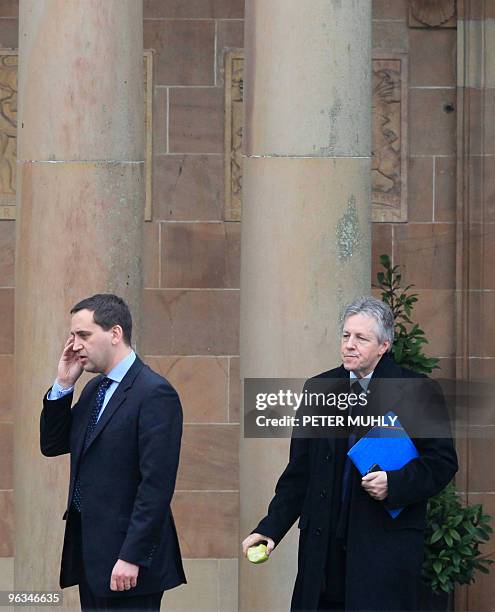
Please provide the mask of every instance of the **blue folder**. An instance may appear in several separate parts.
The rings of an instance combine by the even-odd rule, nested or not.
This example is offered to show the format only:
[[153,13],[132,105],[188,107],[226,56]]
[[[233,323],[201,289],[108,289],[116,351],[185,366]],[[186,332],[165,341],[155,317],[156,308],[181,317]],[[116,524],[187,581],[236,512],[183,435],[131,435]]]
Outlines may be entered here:
[[[400,469],[410,461],[419,456],[417,449],[409,436],[402,426],[397,418],[394,422],[394,426],[375,426],[353,445],[347,454],[360,472],[364,476],[374,464],[378,464],[383,471]],[[389,514],[395,519],[404,508],[388,509]],[[391,411],[385,415],[385,422],[391,423],[390,417],[396,417],[395,412]]]

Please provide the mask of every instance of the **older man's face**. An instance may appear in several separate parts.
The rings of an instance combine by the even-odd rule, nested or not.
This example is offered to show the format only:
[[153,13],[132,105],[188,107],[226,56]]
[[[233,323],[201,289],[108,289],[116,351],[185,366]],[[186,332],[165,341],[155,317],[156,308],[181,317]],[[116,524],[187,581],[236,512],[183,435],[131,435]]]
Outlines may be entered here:
[[341,355],[344,368],[349,371],[353,371],[358,377],[363,377],[373,371],[382,356],[388,349],[390,345],[389,341],[379,342],[377,331],[377,324],[374,318],[365,314],[361,313],[360,314],[352,315],[347,318],[344,323],[341,341]]

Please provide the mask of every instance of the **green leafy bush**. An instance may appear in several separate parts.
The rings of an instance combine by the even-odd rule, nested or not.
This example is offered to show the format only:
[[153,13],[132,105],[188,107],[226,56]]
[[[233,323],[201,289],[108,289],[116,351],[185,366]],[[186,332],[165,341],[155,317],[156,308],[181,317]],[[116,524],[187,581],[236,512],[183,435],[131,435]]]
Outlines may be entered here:
[[380,261],[386,272],[377,273],[377,279],[382,292],[381,299],[391,307],[395,320],[395,336],[392,354],[397,364],[420,373],[430,373],[433,369],[438,368],[438,359],[426,357],[423,352],[423,347],[428,341],[423,330],[410,319],[414,303],[418,301],[418,294],[406,292],[414,285],[409,285],[404,288],[400,287],[402,275],[398,272],[399,266],[392,266],[388,255],[380,255]]
[[[468,584],[474,581],[476,569],[487,574],[493,561],[480,553],[479,546],[488,541],[493,530],[490,525],[491,516],[484,514],[481,504],[462,506],[454,485],[450,483],[443,491],[428,501],[427,510],[427,529],[425,535],[425,558],[422,570],[423,581],[436,593],[453,591],[455,584]],[[398,266],[392,266],[388,255],[382,255],[379,260],[386,271],[376,274],[382,300],[391,307],[395,320],[395,335],[392,353],[396,362],[403,367],[422,373],[431,373],[438,365],[438,359],[426,357],[423,352],[424,345],[428,343],[423,330],[411,318],[413,306],[418,300],[418,294],[408,293],[413,284],[401,289],[401,276]]]
[[422,570],[423,579],[431,588],[435,592],[443,591],[447,593],[453,591],[455,583],[468,584],[474,581],[476,569],[487,574],[489,565],[494,563],[479,551],[480,544],[488,541],[493,530],[490,525],[491,517],[483,513],[481,504],[465,506],[461,504],[453,483],[451,483],[438,495],[430,499],[428,503],[427,519],[428,527],[425,535],[426,555]]

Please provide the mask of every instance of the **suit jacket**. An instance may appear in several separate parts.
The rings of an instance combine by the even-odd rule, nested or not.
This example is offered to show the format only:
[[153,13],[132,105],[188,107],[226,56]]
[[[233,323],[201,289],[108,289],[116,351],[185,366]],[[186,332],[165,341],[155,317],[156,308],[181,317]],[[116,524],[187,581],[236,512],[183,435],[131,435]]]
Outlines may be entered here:
[[[345,561],[345,610],[419,610],[420,576],[424,553],[424,531],[427,500],[445,487],[458,469],[456,453],[450,436],[427,438],[413,438],[420,456],[399,470],[388,471],[388,496],[385,502],[375,501],[361,486],[361,476],[353,466]],[[298,572],[292,599],[292,610],[316,610],[325,577],[336,569],[327,566],[328,545],[335,533],[336,518],[329,509],[341,506],[333,498],[336,489],[335,466],[339,460],[336,453],[346,452],[335,438],[294,438],[291,442],[289,462],[279,480],[267,514],[253,531],[272,538],[277,545],[298,517],[300,533],[298,559]],[[393,408],[408,433],[412,431],[424,416],[436,411],[445,414],[445,406],[439,385],[430,379],[397,366],[390,356],[384,355],[375,369],[369,385],[370,407],[374,401],[373,414],[384,414]],[[339,392],[349,388],[349,374],[342,366],[316,376],[314,380],[328,379],[328,390]],[[396,519],[392,519],[384,506],[392,508],[406,507]],[[384,378],[389,381],[383,394]]]
[[[166,380],[154,372],[137,357],[112,396],[92,433],[87,449],[83,452],[85,434],[101,376],[94,377],[84,388],[77,403],[71,410],[72,394],[56,400],[45,399],[40,422],[40,452],[49,457],[70,453],[70,481],[67,509],[71,506],[75,480],[79,475],[82,498],[82,554],[87,580],[95,595],[102,597],[124,597],[163,591],[185,582],[178,540],[170,505],[175,486],[182,430],[182,410],[178,394]],[[60,579],[61,588],[79,583],[77,563],[81,551],[75,550],[74,535],[69,519],[66,524]],[[115,592],[109,588],[112,569],[118,558],[140,566],[137,586],[129,591]],[[67,510],[63,518],[71,517]]]

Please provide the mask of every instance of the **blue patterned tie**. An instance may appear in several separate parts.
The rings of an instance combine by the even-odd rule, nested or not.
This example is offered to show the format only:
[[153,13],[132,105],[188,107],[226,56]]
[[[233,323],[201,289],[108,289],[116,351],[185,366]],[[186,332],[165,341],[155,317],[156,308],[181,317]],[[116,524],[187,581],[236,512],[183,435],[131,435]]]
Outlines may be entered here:
[[[88,446],[91,435],[96,426],[101,409],[102,408],[106,393],[109,387],[114,381],[108,378],[104,377],[99,384],[94,404],[87,427],[85,437],[82,453],[84,453]],[[82,501],[79,476],[77,478],[74,487],[72,503],[79,512],[81,512]]]

